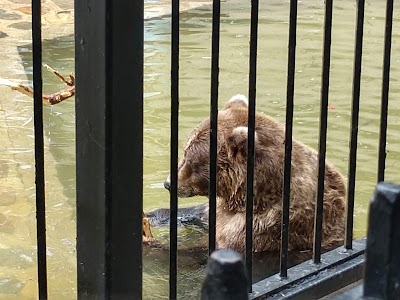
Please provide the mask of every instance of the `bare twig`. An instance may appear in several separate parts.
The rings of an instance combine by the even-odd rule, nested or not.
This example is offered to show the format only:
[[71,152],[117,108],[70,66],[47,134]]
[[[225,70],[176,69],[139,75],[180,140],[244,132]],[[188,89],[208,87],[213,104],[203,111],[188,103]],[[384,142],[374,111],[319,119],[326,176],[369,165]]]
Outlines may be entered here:
[[[42,98],[44,103],[53,105],[61,102],[75,95],[75,78],[72,74],[68,76],[70,79],[68,80],[57,71],[47,65],[44,65],[45,68],[50,71],[63,81],[66,85],[70,86],[66,89],[63,89],[57,92],[50,94],[43,94]],[[21,84],[16,83],[5,79],[0,79],[0,85],[4,85],[8,86],[13,90],[18,91],[33,98],[33,88],[29,86]]]
[[64,76],[63,76],[57,71],[46,64],[42,65],[49,71],[53,73],[58,77],[66,84],[69,86],[74,86],[75,84],[75,79],[73,75],[69,75],[70,79],[71,80],[66,80]]
[[143,238],[143,242],[147,243],[150,242],[154,241],[154,238],[152,234],[150,224],[144,212],[142,212],[143,234],[142,233]]

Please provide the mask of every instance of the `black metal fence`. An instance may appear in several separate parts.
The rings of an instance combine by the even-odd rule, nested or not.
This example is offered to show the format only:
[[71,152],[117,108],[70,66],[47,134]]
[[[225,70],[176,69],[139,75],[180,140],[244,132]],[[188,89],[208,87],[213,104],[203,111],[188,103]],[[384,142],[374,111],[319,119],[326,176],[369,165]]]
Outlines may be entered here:
[[[398,257],[400,242],[400,223],[400,186],[384,182],[377,184],[376,190],[371,200],[368,227],[368,238],[366,252],[365,275],[363,279],[363,284],[359,283],[353,288],[346,291],[339,291],[328,298],[338,300],[363,299],[400,299],[400,289],[398,283],[400,279],[400,261]],[[292,270],[292,274],[296,278],[288,285],[278,283],[275,287],[273,278],[266,279],[265,286],[273,285],[275,289],[250,298],[255,299],[263,299],[269,296],[273,299],[313,299],[321,297],[337,290],[337,281],[346,284],[359,278],[362,271],[363,257],[359,255],[355,256],[351,255],[349,259],[343,261],[336,265],[332,264],[321,273],[316,273],[311,276],[296,276],[296,270]],[[249,299],[247,292],[247,274],[241,257],[238,253],[224,249],[214,252],[210,257],[207,268],[207,274],[202,289],[202,299],[232,299],[236,300]],[[336,254],[332,253],[325,256],[325,261],[329,261]],[[304,266],[296,269],[302,270]],[[356,243],[356,248],[361,246]]]
[[[75,1],[76,90],[77,223],[78,299],[138,298],[142,298],[142,222],[143,190],[143,43],[144,1],[85,1]],[[288,254],[293,105],[295,74],[297,0],[290,0],[289,46],[288,59],[285,152],[282,209],[282,226],[280,274],[247,287],[252,299],[261,299],[287,291],[296,296],[296,284],[308,279],[316,279],[318,274],[330,275],[309,284],[307,291],[302,287],[301,295],[314,298],[335,290],[361,278],[365,240],[352,241],[359,104],[364,14],[364,0],[357,0],[356,36],[354,66],[347,210],[345,247],[321,254],[323,198],[325,163],[332,18],[332,0],[325,0],[325,16],[320,116],[318,187],[315,217],[313,263],[307,262],[288,271]],[[34,100],[37,220],[39,299],[47,299],[46,260],[45,209],[41,64],[41,0],[32,0]],[[251,0],[251,14],[248,123],[249,127],[247,172],[246,239],[246,267],[249,278],[248,283],[252,283],[252,247],[254,156],[258,15],[258,0]],[[210,133],[209,252],[215,251],[216,215],[217,134],[219,59],[220,0],[213,0]],[[170,221],[177,219],[178,114],[179,110],[179,0],[172,0],[171,87],[171,164]],[[393,6],[393,0],[387,0],[379,154],[378,181],[384,180]],[[172,221],[170,227],[170,299],[177,299],[177,222]]]
[[41,25],[41,5],[40,1],[32,1],[32,39],[33,61],[33,76],[34,98],[34,109],[35,153],[35,173],[36,195],[37,234],[37,250],[38,272],[38,283],[39,299],[47,299],[47,271],[46,248],[46,229],[45,206],[45,186],[44,163],[44,148],[43,125],[42,88],[42,48]]

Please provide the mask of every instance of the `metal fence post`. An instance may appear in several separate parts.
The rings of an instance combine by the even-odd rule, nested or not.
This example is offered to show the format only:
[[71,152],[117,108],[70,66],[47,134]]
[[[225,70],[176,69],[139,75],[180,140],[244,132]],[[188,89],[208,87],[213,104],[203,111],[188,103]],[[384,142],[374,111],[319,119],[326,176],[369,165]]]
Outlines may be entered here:
[[212,253],[209,259],[206,270],[207,274],[202,288],[201,297],[202,300],[212,300],[216,299],[223,300],[248,300],[248,278],[246,274],[246,270],[241,255],[234,251],[226,249],[218,250]]
[[83,0],[75,2],[76,105],[76,161],[77,203],[77,259],[78,299],[142,299],[142,245],[143,155],[143,67],[144,3],[140,0],[111,1],[105,0]]
[[370,209],[366,255],[366,267],[364,283],[364,296],[380,299],[400,299],[400,260],[399,256],[400,250],[400,186],[390,183],[382,182],[377,185],[376,190],[371,200]]

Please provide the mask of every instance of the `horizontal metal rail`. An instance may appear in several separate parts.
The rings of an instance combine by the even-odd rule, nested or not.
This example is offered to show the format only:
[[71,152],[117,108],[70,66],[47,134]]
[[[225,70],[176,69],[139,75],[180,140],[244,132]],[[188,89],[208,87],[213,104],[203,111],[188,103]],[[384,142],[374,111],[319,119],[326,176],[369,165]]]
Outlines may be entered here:
[[[355,268],[360,268],[363,261],[363,255],[365,251],[366,239],[362,238],[353,242],[353,249],[348,250],[343,247],[337,248],[321,255],[321,263],[316,264],[309,260],[289,269],[288,272],[289,276],[283,280],[279,274],[274,275],[254,284],[252,293],[249,299],[265,299],[273,296],[276,297],[281,294],[284,294],[291,290],[296,289],[300,283],[302,291],[298,294],[309,295],[309,289],[315,289],[315,277],[320,277],[322,282],[323,275],[330,276],[329,282],[330,288],[327,292],[342,288],[342,287],[362,278],[362,272],[356,272],[357,276],[353,273],[349,276],[345,282],[338,280],[333,280],[332,274],[338,273],[341,265],[347,266],[340,271],[343,277],[346,271],[353,272]],[[354,267],[351,266],[351,261],[354,261]],[[302,299],[313,299],[308,296]]]

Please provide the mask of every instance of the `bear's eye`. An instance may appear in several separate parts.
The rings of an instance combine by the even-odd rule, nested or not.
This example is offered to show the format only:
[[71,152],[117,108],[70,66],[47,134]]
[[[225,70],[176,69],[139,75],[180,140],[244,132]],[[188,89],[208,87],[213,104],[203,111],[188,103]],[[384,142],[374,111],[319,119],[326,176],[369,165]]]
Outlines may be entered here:
[[190,166],[190,164],[191,166],[193,162],[191,161],[193,160],[188,159],[187,161],[186,159],[186,164]]

